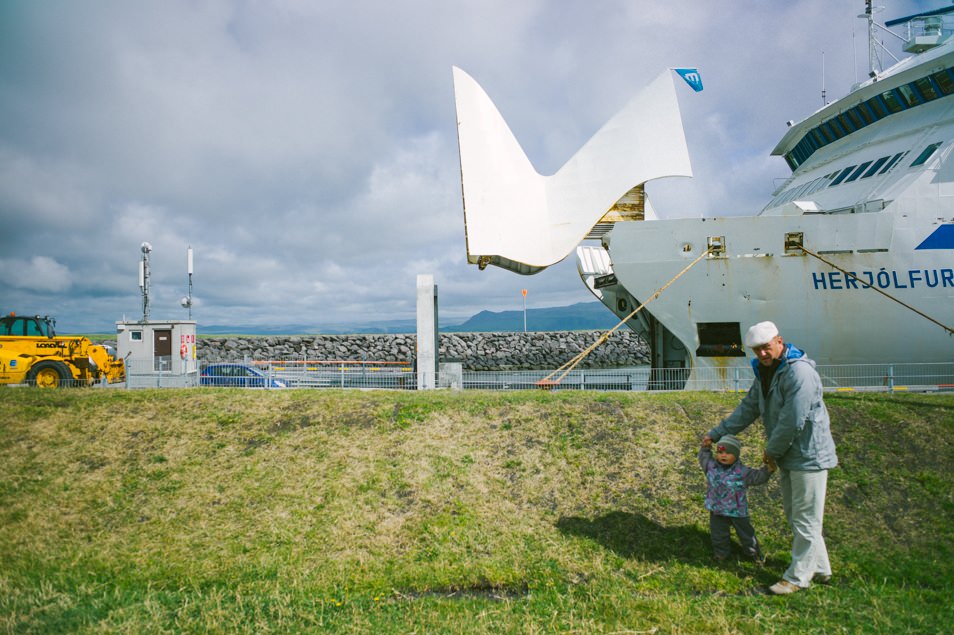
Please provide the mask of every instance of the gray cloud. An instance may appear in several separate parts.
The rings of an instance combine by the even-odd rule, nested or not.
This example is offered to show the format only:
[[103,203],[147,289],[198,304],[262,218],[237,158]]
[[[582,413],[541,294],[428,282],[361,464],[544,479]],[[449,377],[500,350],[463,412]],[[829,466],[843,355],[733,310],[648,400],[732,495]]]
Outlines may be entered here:
[[[486,0],[207,2],[186,1],[13,2],[0,6],[0,311],[55,314],[63,331],[111,331],[116,320],[139,317],[138,268],[140,242],[152,243],[152,316],[186,317],[178,301],[186,292],[185,249],[195,248],[195,316],[201,324],[249,324],[351,322],[414,317],[416,274],[431,273],[440,287],[442,315],[463,318],[483,309],[517,309],[523,287],[531,307],[591,300],[569,260],[532,278],[466,265],[451,67],[460,65],[485,86],[540,172],[553,172],[637,91],[667,66],[699,66],[707,89],[680,97],[696,177],[651,185],[654,203],[682,215],[754,212],[764,204],[786,165],[768,154],[791,120],[820,108],[821,56],[825,51],[827,91],[839,96],[865,72],[861,3],[806,0],[797,3],[609,0],[603,2]],[[890,2],[890,17],[925,9],[923,2]]]

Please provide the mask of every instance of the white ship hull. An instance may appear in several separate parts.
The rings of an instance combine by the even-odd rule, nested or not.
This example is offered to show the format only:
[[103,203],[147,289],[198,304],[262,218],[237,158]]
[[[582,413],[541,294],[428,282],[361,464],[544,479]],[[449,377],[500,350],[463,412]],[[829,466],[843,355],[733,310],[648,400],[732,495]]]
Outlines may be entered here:
[[[914,249],[926,236],[902,216],[884,213],[874,215],[744,217],[617,224],[609,238],[609,252],[616,278],[637,301],[645,301],[695,259],[715,236],[724,242],[725,254],[703,258],[645,308],[687,347],[687,360],[693,368],[722,367],[739,364],[737,358],[701,350],[699,325],[737,323],[736,335],[752,324],[766,319],[777,323],[786,340],[796,344],[822,365],[915,362],[948,362],[954,360],[954,339],[942,328],[904,306],[874,291],[874,287],[945,324],[954,323],[954,269],[939,267],[937,256]],[[856,276],[857,280],[798,250],[786,255],[785,236],[801,232],[805,247]]]

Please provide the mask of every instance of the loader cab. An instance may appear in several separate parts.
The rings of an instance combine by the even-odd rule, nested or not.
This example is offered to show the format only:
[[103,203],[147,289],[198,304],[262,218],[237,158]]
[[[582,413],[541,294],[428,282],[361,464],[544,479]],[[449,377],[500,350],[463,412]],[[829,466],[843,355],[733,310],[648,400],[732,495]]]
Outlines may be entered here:
[[0,319],[0,336],[13,336],[42,337],[51,338],[55,337],[55,320],[47,316],[17,316],[12,313]]

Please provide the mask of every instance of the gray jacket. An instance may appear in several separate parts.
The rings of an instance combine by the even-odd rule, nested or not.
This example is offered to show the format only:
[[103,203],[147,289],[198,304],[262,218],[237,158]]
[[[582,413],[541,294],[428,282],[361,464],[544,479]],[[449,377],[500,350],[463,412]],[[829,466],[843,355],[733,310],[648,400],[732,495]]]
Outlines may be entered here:
[[836,448],[831,434],[829,416],[823,400],[821,380],[815,368],[815,363],[796,347],[788,344],[781,363],[772,379],[767,396],[763,397],[759,375],[760,367],[757,360],[751,360],[757,378],[737,408],[707,434],[715,441],[727,434],[737,434],[761,417],[766,433],[766,451],[782,469],[805,471],[827,470],[837,465]]

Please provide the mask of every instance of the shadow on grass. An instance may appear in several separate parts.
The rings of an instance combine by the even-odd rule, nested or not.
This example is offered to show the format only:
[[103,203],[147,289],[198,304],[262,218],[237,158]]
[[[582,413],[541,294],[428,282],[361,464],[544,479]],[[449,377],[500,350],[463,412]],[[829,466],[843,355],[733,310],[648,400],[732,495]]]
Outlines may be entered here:
[[[767,587],[775,581],[788,564],[771,558],[761,567],[742,557],[734,557],[725,563],[715,563],[712,556],[711,545],[708,532],[695,526],[665,527],[641,515],[616,511],[595,518],[563,517],[555,524],[560,533],[591,539],[624,558],[653,562],[670,563],[674,561],[698,567],[716,567],[733,573],[743,579],[750,581],[754,585],[734,595],[762,595],[767,593]],[[722,589],[709,589],[700,593],[725,594]]]
[[588,538],[595,541],[625,558],[637,558],[647,561],[678,561],[694,564],[708,564],[711,560],[710,540],[708,533],[695,526],[665,527],[639,514],[615,511],[595,518],[561,517],[556,524],[557,529],[564,534]]

